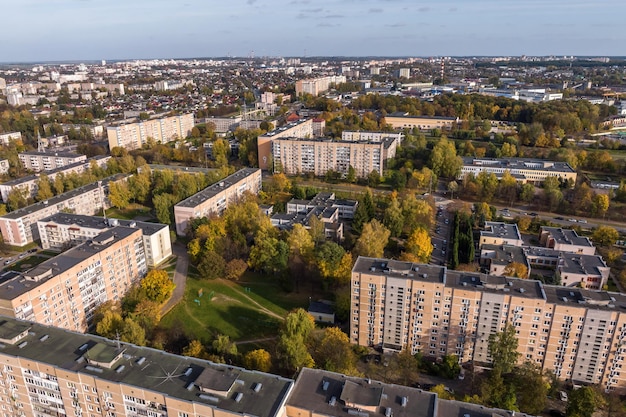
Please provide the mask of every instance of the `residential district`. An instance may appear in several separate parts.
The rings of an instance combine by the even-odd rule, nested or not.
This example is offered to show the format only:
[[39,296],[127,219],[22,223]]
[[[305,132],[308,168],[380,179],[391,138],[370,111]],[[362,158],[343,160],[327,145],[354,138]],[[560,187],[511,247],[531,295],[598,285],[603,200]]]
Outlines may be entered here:
[[0,416],[296,417],[314,416],[403,417],[625,414],[626,366],[626,222],[626,60],[619,58],[549,57],[336,59],[289,58],[157,60],[0,66],[0,373]]

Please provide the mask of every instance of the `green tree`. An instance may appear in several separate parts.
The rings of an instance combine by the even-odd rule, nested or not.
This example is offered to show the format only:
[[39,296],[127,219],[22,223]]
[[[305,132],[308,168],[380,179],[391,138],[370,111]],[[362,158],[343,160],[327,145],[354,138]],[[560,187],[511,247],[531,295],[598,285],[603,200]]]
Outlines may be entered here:
[[517,404],[522,412],[532,415],[540,415],[545,407],[548,394],[548,385],[544,377],[542,370],[536,365],[530,362],[526,362],[521,366],[514,369],[514,383],[517,388]]
[[248,262],[249,266],[255,270],[267,273],[278,273],[286,270],[288,261],[289,249],[287,243],[272,236],[266,233],[258,233],[255,239],[254,246],[251,248]]
[[137,323],[130,317],[126,317],[123,321],[122,328],[120,334],[120,340],[124,342],[131,343],[140,346],[144,346],[146,342],[145,334],[145,330]]
[[96,319],[96,315],[94,315],[94,322],[96,325],[96,333],[101,336],[112,339],[116,339],[118,337],[121,330],[123,326],[123,320],[121,314],[117,311],[116,311],[109,305],[107,309],[106,309],[100,313],[98,319]]
[[206,354],[205,348],[201,341],[194,339],[183,349],[182,354],[185,356],[200,358],[204,358]]
[[566,411],[566,416],[571,417],[591,417],[601,404],[601,399],[591,386],[584,386],[571,392],[569,396]]
[[271,357],[270,353],[263,349],[258,349],[247,352],[244,356],[243,361],[244,367],[248,369],[257,370],[263,372],[269,372],[272,366]]
[[524,202],[525,203],[532,203],[535,197],[535,188],[533,184],[529,183],[526,183],[522,185],[520,192],[520,200]]
[[429,164],[430,167],[438,177],[455,178],[460,174],[461,168],[463,163],[461,158],[457,156],[456,148],[454,142],[450,142],[443,136],[434,147],[431,153]]
[[315,260],[321,276],[325,279],[333,279],[336,273],[339,269],[346,251],[339,245],[331,241],[325,242],[316,249],[315,254]]
[[356,172],[355,168],[351,165],[349,165],[347,174],[346,176],[346,180],[350,183],[355,183],[357,179]]
[[612,246],[619,238],[619,234],[617,230],[609,226],[602,225],[597,227],[594,231],[592,235],[592,239],[595,244],[600,246],[607,247]]
[[130,317],[144,329],[146,333],[150,332],[159,324],[161,317],[161,305],[154,301],[147,299],[141,299],[136,305]]
[[381,258],[384,254],[384,250],[388,243],[390,235],[390,231],[381,223],[374,219],[370,222],[364,225],[361,235],[356,242],[354,249],[355,256],[361,256],[377,258]]
[[199,263],[198,264],[198,271],[203,279],[211,280],[221,278],[225,276],[226,261],[224,260],[223,256],[216,252],[210,250],[203,252]]
[[429,262],[433,249],[430,236],[424,228],[418,227],[409,236],[406,242],[405,247],[406,251],[402,253],[402,260],[419,263],[425,263]]
[[230,147],[227,141],[223,139],[218,139],[213,142],[212,151],[213,158],[215,162],[215,167],[222,167],[228,165],[228,155],[230,151]]
[[7,210],[12,211],[28,206],[28,191],[23,187],[16,187],[11,190],[8,194],[7,199]]
[[140,284],[141,289],[145,292],[147,298],[158,303],[161,303],[170,297],[176,286],[173,281],[169,277],[167,271],[155,269],[153,269],[143,278]]
[[173,195],[165,193],[161,194],[156,194],[153,191],[153,205],[155,209],[156,216],[159,222],[170,225],[172,223],[171,219],[172,215],[172,208],[175,203],[175,200]]
[[127,183],[123,181],[119,182],[111,182],[109,185],[109,199],[114,207],[121,209],[125,209],[130,203],[130,199],[133,197]]
[[504,374],[511,373],[516,364],[519,356],[518,347],[518,341],[515,328],[511,323],[507,323],[503,330],[500,332],[490,335],[488,345],[493,368]]
[[141,172],[129,178],[128,183],[128,187],[133,199],[139,202],[144,203],[148,202],[148,199],[150,195],[151,187],[151,178],[149,170],[142,170]]
[[41,174],[37,182],[37,188],[36,201],[44,201],[49,199],[53,197],[52,187],[49,179],[47,175]]
[[337,327],[330,327],[324,329],[323,333],[313,337],[312,346],[313,358],[315,362],[326,370],[340,373],[348,375],[358,375],[359,373],[356,368],[357,359],[355,355],[347,335]]
[[279,340],[277,346],[277,350],[278,358],[283,368],[290,371],[295,371],[305,367],[310,367],[314,366],[314,361],[307,348],[307,344],[310,334],[315,328],[315,323],[313,317],[304,310],[300,308],[288,314],[283,324],[279,333]]
[[383,224],[389,229],[391,236],[395,237],[399,237],[402,233],[404,222],[404,218],[402,210],[399,202],[397,198],[392,198],[391,202],[387,208],[384,213],[383,220]]
[[229,336],[220,334],[216,338],[212,343],[212,347],[213,351],[220,355],[224,355],[237,356],[238,352],[236,344],[230,340]]

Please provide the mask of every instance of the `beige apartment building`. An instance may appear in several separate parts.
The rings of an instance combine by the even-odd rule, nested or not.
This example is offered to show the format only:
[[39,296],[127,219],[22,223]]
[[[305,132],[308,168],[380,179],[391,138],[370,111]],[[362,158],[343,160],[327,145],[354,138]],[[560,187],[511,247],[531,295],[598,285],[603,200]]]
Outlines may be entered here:
[[460,119],[453,117],[439,117],[417,116],[399,115],[394,114],[388,115],[384,118],[386,124],[390,125],[393,129],[411,129],[416,128],[422,130],[430,130],[435,129],[450,130],[460,124]]
[[111,126],[107,126],[107,135],[110,149],[117,147],[122,147],[130,150],[141,148],[151,137],[157,143],[166,143],[181,138],[186,138],[194,126],[194,117],[192,113],[188,114],[169,116],[156,116],[148,120],[133,122],[123,121]]
[[262,187],[262,179],[261,170],[256,168],[244,168],[216,183],[211,185],[188,198],[180,202],[174,206],[174,212],[176,228],[176,232],[180,237],[186,234],[189,221],[194,218],[200,218],[215,214],[220,215],[229,205],[234,203],[239,199],[247,192],[254,194],[258,194]]
[[573,253],[589,255],[595,255],[596,249],[588,237],[579,236],[575,230],[552,227],[542,226],[539,238],[542,246],[553,249],[557,251],[569,252]]
[[98,217],[65,213],[58,213],[40,220],[37,223],[41,245],[44,250],[63,251],[83,243],[104,231],[109,230],[117,226],[121,226],[140,229],[142,233],[142,240],[147,266],[153,269],[172,255],[172,249],[169,226],[164,224]]
[[516,223],[510,223],[486,221],[485,223],[484,230],[480,232],[479,248],[486,244],[491,245],[504,245],[521,247],[524,243]]
[[57,328],[6,318],[0,318],[0,367],[2,386],[0,390],[0,416],[7,417],[29,416],[134,417],[142,416],[157,417],[240,417],[245,416],[268,417],[284,417],[284,403],[293,388],[293,381],[278,376],[176,355],[153,349],[109,340],[94,335],[80,334]]
[[[111,156],[105,155],[99,155],[80,162],[62,166],[45,173],[49,180],[53,180],[57,175],[62,174],[67,175],[71,173],[84,173],[95,164],[99,167],[106,168],[107,163],[111,158]],[[37,193],[38,189],[39,174],[35,174],[13,180],[0,184],[0,195],[5,203],[10,192],[18,188],[24,190],[26,196],[34,198]]]
[[70,152],[42,152],[33,151],[29,152],[22,152],[18,154],[19,159],[25,169],[29,171],[37,172],[54,170],[54,169],[86,161],[86,155],[81,155]]
[[77,331],[86,331],[96,307],[107,300],[119,300],[131,286],[146,274],[147,269],[141,230],[133,228],[119,226],[100,233],[88,241],[40,264],[29,271],[19,274],[11,271],[6,272],[0,285],[0,314],[21,319]]
[[269,170],[272,166],[272,141],[283,138],[312,138],[314,135],[313,119],[306,119],[293,122],[275,129],[257,138],[258,152],[258,159],[259,167],[263,170]]
[[520,361],[532,361],[545,370],[553,370],[559,378],[585,384],[600,384],[609,389],[626,389],[626,372],[621,372],[626,348],[621,348],[626,341],[626,295],[568,287],[545,285],[538,281],[494,276],[456,271],[447,271],[445,267],[416,264],[391,260],[359,257],[352,271],[350,337],[352,343],[367,346],[381,347],[388,351],[399,351],[408,346],[414,352],[421,352],[427,356],[457,355],[462,362],[488,363],[490,359],[488,345],[489,336],[502,330],[507,322],[515,326],[519,343]]
[[272,153],[274,172],[283,172],[289,175],[294,175],[304,173],[312,173],[317,176],[323,176],[330,170],[346,175],[351,167],[355,169],[357,177],[366,178],[373,170],[382,175],[387,160],[395,157],[398,141],[394,138],[386,138],[380,142],[358,141],[335,141],[328,139],[280,138],[272,141]]
[[44,218],[63,211],[81,215],[93,215],[100,211],[106,203],[103,199],[108,193],[108,182],[125,180],[126,176],[122,174],[102,180],[97,183],[90,184],[20,209],[10,212],[0,217],[0,229],[4,242],[13,246],[23,246],[39,239],[37,221]]
[[329,90],[331,84],[340,84],[346,82],[346,77],[342,75],[343,76],[329,76],[312,79],[300,80],[296,81],[296,85],[295,88],[297,97],[305,93],[310,95],[317,96]]

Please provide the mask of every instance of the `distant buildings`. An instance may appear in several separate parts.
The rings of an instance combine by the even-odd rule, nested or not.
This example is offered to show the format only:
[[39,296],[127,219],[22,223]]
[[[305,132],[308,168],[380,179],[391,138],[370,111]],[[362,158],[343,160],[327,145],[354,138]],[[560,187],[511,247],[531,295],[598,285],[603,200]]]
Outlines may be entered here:
[[361,131],[351,131],[343,130],[341,140],[344,141],[358,141],[381,142],[388,138],[395,138],[398,144],[400,144],[404,138],[404,134],[400,132],[383,132]]
[[120,226],[141,229],[143,246],[147,266],[153,269],[172,255],[172,250],[169,227],[164,224],[98,217],[72,214],[68,213],[58,213],[38,221],[37,224],[42,250],[63,251],[83,243],[104,231]]
[[466,175],[471,174],[477,176],[480,172],[493,173],[500,178],[507,171],[512,175],[520,182],[528,182],[537,185],[542,184],[545,179],[550,176],[554,176],[563,181],[576,181],[577,173],[568,163],[533,159],[513,158],[485,158],[463,157],[463,166],[458,179],[463,179]]
[[71,152],[44,152],[31,151],[18,153],[18,156],[23,166],[26,170],[36,172],[47,171],[85,161],[87,159],[86,155],[81,155]]
[[194,218],[200,218],[215,214],[220,215],[231,204],[235,202],[239,199],[247,192],[254,194],[258,194],[262,186],[261,170],[253,168],[244,168],[216,183],[211,185],[188,198],[180,202],[174,206],[174,213],[176,228],[176,232],[180,237],[186,234],[189,221]]
[[110,148],[121,147],[131,150],[140,148],[148,142],[148,138],[152,138],[157,143],[164,143],[181,138],[187,137],[194,126],[194,117],[192,113],[173,116],[157,117],[147,120],[132,122],[123,121],[111,126],[107,127],[107,135]]
[[8,145],[11,140],[15,140],[15,141],[19,140],[21,141],[22,140],[22,136],[21,132],[8,132],[6,133],[0,133],[0,144],[7,145]]
[[299,96],[305,93],[310,95],[317,96],[325,92],[329,89],[331,84],[340,84],[346,82],[346,77],[342,75],[343,76],[329,76],[312,79],[300,80],[296,81],[296,96]]
[[95,308],[107,300],[119,300],[130,288],[136,282],[146,274],[147,270],[141,229],[118,226],[100,233],[84,243],[44,262],[26,272],[20,274],[10,271],[4,273],[0,293],[0,311],[4,315],[52,326],[79,331],[86,331],[90,323]]
[[545,285],[538,281],[448,270],[444,267],[381,259],[359,257],[352,271],[351,295],[350,341],[355,344],[380,348],[387,351],[399,351],[408,346],[411,352],[437,358],[447,355],[457,355],[462,362],[490,363],[489,336],[501,331],[509,323],[514,326],[519,344],[520,362],[529,361],[543,369],[553,371],[558,378],[581,384],[599,384],[608,389],[626,389],[626,373],[621,371],[625,363],[622,347],[626,342],[626,296],[618,293],[610,293],[571,287]]
[[401,114],[394,113],[386,116],[384,119],[385,123],[388,124],[395,129],[411,129],[416,128],[420,130],[426,131],[434,129],[449,130],[460,124],[460,119],[453,117],[438,117],[416,116],[410,116],[400,113]]

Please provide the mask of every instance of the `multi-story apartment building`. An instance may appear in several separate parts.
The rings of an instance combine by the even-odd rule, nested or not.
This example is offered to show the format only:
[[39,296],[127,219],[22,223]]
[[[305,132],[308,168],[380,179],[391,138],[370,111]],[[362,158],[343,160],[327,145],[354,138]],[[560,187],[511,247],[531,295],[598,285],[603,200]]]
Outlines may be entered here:
[[463,157],[463,166],[458,179],[463,179],[466,175],[471,174],[477,176],[480,172],[493,173],[499,178],[507,171],[519,182],[530,183],[538,185],[542,184],[547,177],[551,176],[555,176],[564,181],[571,181],[575,183],[577,176],[576,172],[567,162],[558,162],[532,159],[512,158],[485,158]]
[[350,167],[354,168],[357,177],[366,178],[373,170],[382,176],[386,160],[396,157],[395,156],[398,143],[395,138],[386,138],[380,142],[358,141],[335,141],[328,139],[281,138],[272,140],[272,156],[274,172],[283,172],[290,175],[294,175],[302,173],[311,173],[317,176],[322,176],[331,170],[346,175]]
[[212,125],[213,129],[216,133],[225,133],[236,129],[239,125],[242,120],[242,116],[238,116],[230,117],[210,117],[203,119],[203,123]]
[[411,129],[416,128],[425,131],[434,129],[449,130],[460,124],[460,119],[453,117],[439,117],[417,116],[408,116],[407,114],[399,113],[401,114],[394,113],[385,117],[385,123],[396,129]]
[[575,230],[552,227],[542,226],[540,234],[540,244],[547,248],[551,248],[557,251],[569,252],[588,255],[595,255],[596,249],[589,239],[588,237],[579,236]]
[[135,122],[123,121],[107,127],[107,135],[110,148],[119,147],[123,147],[130,150],[141,148],[151,137],[157,143],[164,143],[181,138],[187,137],[194,125],[194,117],[192,113],[172,116],[156,116],[149,120]]
[[244,168],[216,183],[211,185],[188,198],[180,202],[174,206],[174,212],[176,228],[176,233],[180,236],[186,235],[188,224],[191,219],[205,217],[211,214],[221,214],[229,205],[234,203],[239,199],[247,192],[258,194],[262,186],[262,178],[260,169],[252,168]]
[[510,224],[502,222],[497,222],[487,221],[485,223],[484,230],[480,232],[479,248],[486,244],[493,245],[499,245],[522,246],[523,242],[520,232],[516,224]]
[[22,140],[22,136],[21,132],[7,132],[5,133],[0,133],[0,144],[7,145],[8,145],[11,140],[17,140],[21,141]]
[[[3,201],[7,201],[10,192],[18,188],[23,190],[27,198],[33,198],[37,194],[38,188],[39,174],[35,174],[13,180],[0,184],[0,195]],[[62,174],[67,175],[71,173],[83,173],[90,169],[93,165],[104,168],[111,157],[107,155],[100,155],[83,161],[59,167],[55,169],[45,172],[49,180],[54,180],[57,175]]]
[[90,184],[23,208],[10,212],[0,217],[0,230],[5,243],[14,246],[23,246],[39,239],[37,221],[62,211],[66,211],[81,215],[93,215],[102,209],[106,202],[103,200],[108,193],[108,184],[112,181],[124,180],[125,175],[110,177],[99,182]]
[[0,314],[77,331],[86,331],[96,307],[107,300],[119,300],[133,284],[145,275],[147,269],[141,230],[132,228],[118,226],[94,236],[91,240],[84,243],[42,263],[30,270],[21,274],[9,272],[10,276],[5,275],[0,288]]
[[[7,317],[0,319],[0,357],[3,388],[0,392],[0,417],[47,416],[125,417],[238,417],[245,416],[268,417],[307,417],[324,416],[349,417],[381,414],[387,417],[510,417],[513,413],[469,403],[439,399],[436,394],[418,389],[334,373],[322,370],[305,368],[300,371],[296,381],[279,376],[189,357],[184,357],[153,349],[114,341],[89,334],[82,334]],[[529,417],[522,413],[514,413],[520,417]]]
[[277,139],[284,138],[310,138],[314,136],[313,119],[306,119],[293,122],[275,129],[257,138],[259,168],[263,170],[267,170],[271,169],[272,161],[272,142]]
[[41,246],[45,250],[62,251],[85,242],[102,232],[118,226],[137,228],[141,230],[143,245],[147,266],[152,268],[157,266],[167,259],[172,255],[172,250],[169,226],[164,224],[98,217],[65,213],[58,213],[40,220],[37,223]]
[[86,161],[86,155],[81,155],[70,152],[43,152],[32,151],[28,152],[22,152],[18,154],[18,156],[23,166],[27,170],[36,172],[49,171],[58,168]]
[[622,372],[625,350],[622,346],[626,341],[626,314],[622,311],[626,303],[626,295],[588,290],[580,288],[544,285],[539,281],[502,277],[457,271],[447,271],[445,267],[416,264],[391,260],[359,257],[352,271],[350,337],[352,343],[395,351],[407,348],[435,358],[448,354],[457,355],[461,361],[490,362],[488,340],[490,335],[501,331],[508,322],[515,327],[519,344],[520,361],[532,361],[544,369],[554,371],[559,378],[587,384],[600,384],[609,389],[626,389],[626,372]]
[[296,96],[299,96],[305,93],[310,95],[317,96],[329,90],[331,84],[340,84],[346,82],[346,77],[342,75],[340,76],[335,75],[333,76],[329,76],[312,79],[300,80],[296,81]]
[[3,346],[0,355],[3,388],[0,392],[0,417],[32,416],[135,417],[139,416],[162,417],[239,417],[243,416],[272,417],[284,417],[284,403],[293,388],[293,381],[279,376],[167,353],[163,351],[121,343],[92,335],[76,333],[53,327],[3,317],[0,321],[0,341]]

